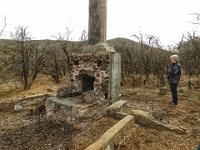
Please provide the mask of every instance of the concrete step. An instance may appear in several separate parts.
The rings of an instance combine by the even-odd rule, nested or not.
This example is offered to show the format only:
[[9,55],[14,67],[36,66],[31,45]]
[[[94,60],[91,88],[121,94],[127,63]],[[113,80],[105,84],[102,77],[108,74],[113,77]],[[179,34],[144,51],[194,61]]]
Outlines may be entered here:
[[124,100],[119,100],[121,101],[118,101],[106,108],[106,111],[108,115],[113,116],[115,116],[113,115],[117,112],[121,112],[122,108],[125,104],[126,104],[128,103]]

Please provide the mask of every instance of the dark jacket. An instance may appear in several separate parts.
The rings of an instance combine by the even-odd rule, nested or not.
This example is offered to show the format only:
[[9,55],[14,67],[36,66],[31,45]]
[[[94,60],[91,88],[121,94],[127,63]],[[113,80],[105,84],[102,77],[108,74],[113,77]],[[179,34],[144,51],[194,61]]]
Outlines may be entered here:
[[174,64],[172,64],[170,69],[169,72],[168,77],[169,83],[171,83],[178,84],[180,80],[181,72],[181,65],[178,63]]

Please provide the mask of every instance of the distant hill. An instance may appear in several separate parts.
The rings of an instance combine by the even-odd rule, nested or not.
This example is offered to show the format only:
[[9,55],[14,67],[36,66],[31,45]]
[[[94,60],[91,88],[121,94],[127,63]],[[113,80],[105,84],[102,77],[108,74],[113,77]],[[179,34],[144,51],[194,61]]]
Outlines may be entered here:
[[124,38],[113,38],[115,39],[111,39],[107,41],[108,44],[114,47],[128,46],[129,47],[138,47],[139,48],[140,47],[140,43],[134,41],[130,39]]
[[[115,39],[111,39],[107,41],[108,44],[116,48],[123,47],[121,46],[135,47],[139,48],[140,47],[140,43],[134,41],[126,38],[113,38]],[[0,39],[0,50],[3,47],[13,47],[14,43],[12,40],[8,39]],[[41,43],[50,42],[51,44],[56,43],[59,41],[51,40],[33,40],[34,43],[43,44]],[[78,45],[87,45],[87,42],[86,41],[82,42],[78,41],[71,41],[75,47],[78,47]]]
[[[137,42],[130,39],[124,38],[115,38],[107,41],[108,44],[114,47],[116,51],[123,53],[122,48],[122,47],[126,47],[133,50],[139,50],[140,48],[140,43]],[[14,41],[9,39],[0,39],[0,52],[5,51],[3,52],[7,51],[14,46]],[[87,41],[69,41],[70,45],[72,46],[74,50],[78,49],[82,46],[83,46],[87,45]],[[34,43],[40,45],[50,42],[48,43],[51,45],[57,44],[62,41],[50,40],[33,40]]]

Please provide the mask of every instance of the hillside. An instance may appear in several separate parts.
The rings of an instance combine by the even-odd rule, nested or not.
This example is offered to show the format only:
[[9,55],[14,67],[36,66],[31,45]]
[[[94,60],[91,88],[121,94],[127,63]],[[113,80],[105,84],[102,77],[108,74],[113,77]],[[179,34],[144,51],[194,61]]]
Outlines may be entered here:
[[[139,48],[140,45],[141,44],[130,39],[124,38],[113,38],[115,39],[111,39],[107,41],[108,44],[116,48],[123,47],[121,46],[126,46],[130,47]],[[0,51],[5,48],[8,47],[13,47],[14,43],[15,42],[9,39],[0,39]],[[56,43],[60,41],[50,40],[33,40],[34,43],[39,44],[45,43],[48,42],[52,44],[52,43]],[[75,41],[71,41],[73,42],[69,42],[75,46],[73,47],[79,47],[81,45],[85,45],[88,43],[84,41],[85,42]]]
[[140,43],[134,41],[130,39],[124,38],[116,38],[108,40],[108,44],[114,47],[120,47],[124,46],[138,48],[140,47]]

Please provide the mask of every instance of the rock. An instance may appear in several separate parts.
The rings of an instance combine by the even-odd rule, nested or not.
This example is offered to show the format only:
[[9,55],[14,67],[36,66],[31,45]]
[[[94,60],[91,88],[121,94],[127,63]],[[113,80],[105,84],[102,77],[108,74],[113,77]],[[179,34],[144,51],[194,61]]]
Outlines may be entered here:
[[14,106],[14,110],[17,111],[21,110],[23,107],[19,104],[21,103],[16,103]]
[[73,87],[71,86],[65,86],[60,88],[57,90],[57,97],[69,97],[78,95],[81,93],[73,92]]
[[136,123],[145,125],[152,126],[152,123],[154,125],[155,124],[153,120],[149,117],[149,113],[145,111],[141,110],[132,110],[131,113],[134,117],[134,119]]
[[70,86],[66,86],[59,88],[57,91],[57,97],[64,97],[69,96],[72,92],[72,88],[71,90]]
[[82,127],[78,124],[74,124],[73,127],[73,129],[78,130],[82,129],[80,128]]
[[185,91],[181,89],[180,88],[179,93],[183,94],[184,92]]
[[95,93],[90,93],[86,95],[85,94],[84,101],[84,102],[88,103],[92,103],[96,100],[96,96]]
[[48,88],[47,91],[48,92],[53,92],[53,90]]
[[136,123],[144,125],[150,127],[157,129],[162,129],[178,133],[179,134],[184,134],[186,133],[186,129],[185,129],[181,127],[173,126],[164,124],[155,119],[151,117],[150,116],[148,112],[141,110],[132,110],[131,113],[134,117],[134,119]]
[[121,112],[118,112],[114,113],[114,118],[118,119],[122,119],[128,115],[127,113]]
[[106,108],[107,114],[111,116],[114,116],[116,112],[120,112],[123,105],[124,106],[127,102],[125,100],[122,100],[118,101]]

